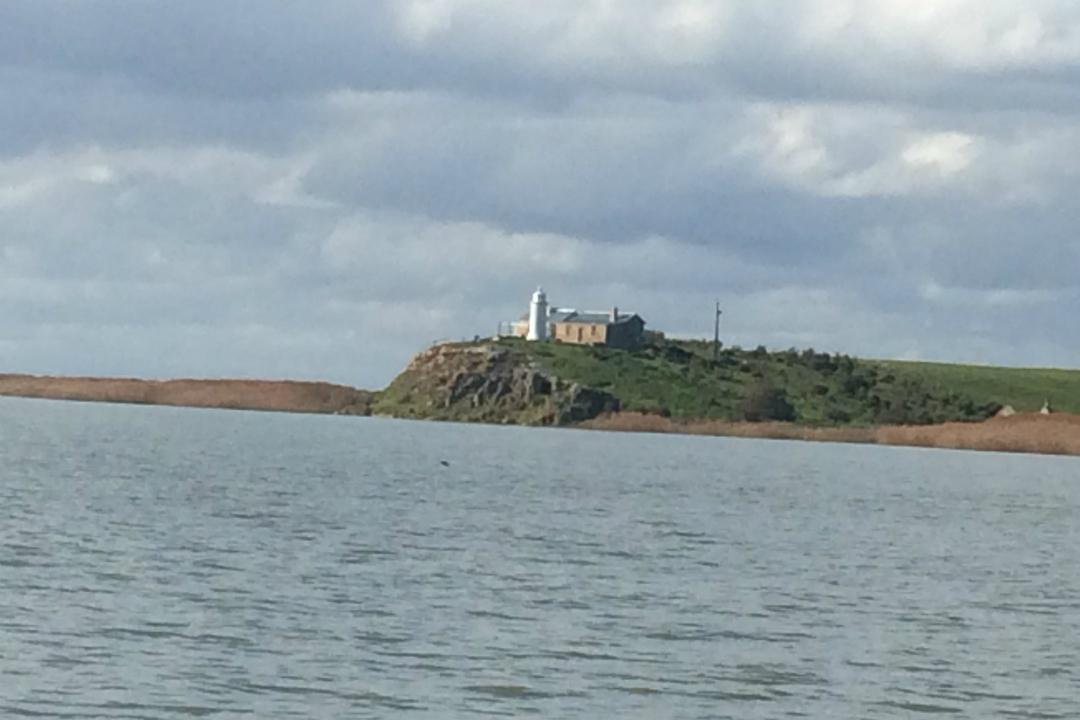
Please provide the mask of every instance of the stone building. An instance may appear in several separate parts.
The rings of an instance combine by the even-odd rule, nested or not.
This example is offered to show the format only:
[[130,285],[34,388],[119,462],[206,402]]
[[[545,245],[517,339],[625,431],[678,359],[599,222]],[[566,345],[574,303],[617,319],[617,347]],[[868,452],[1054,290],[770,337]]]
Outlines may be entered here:
[[543,290],[539,289],[533,297],[529,312],[513,325],[513,334],[532,340],[543,340],[579,344],[603,345],[624,349],[634,349],[644,344],[645,322],[638,314],[619,313],[618,307],[608,312],[581,312],[571,309],[549,307]]

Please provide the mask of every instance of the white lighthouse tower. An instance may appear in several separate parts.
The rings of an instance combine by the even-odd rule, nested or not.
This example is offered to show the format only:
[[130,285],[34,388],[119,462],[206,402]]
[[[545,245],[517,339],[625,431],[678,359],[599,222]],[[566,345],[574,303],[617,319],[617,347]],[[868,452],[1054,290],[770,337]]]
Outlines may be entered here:
[[540,286],[531,298],[529,317],[529,324],[526,339],[530,341],[540,341],[547,340],[548,336],[548,307],[546,294]]

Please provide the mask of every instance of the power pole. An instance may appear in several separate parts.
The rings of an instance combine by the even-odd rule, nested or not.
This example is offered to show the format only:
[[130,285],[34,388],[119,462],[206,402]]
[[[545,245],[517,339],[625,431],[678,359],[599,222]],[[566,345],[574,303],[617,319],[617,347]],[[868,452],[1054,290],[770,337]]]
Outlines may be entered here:
[[714,349],[713,358],[715,362],[718,358],[718,355],[720,347],[720,321],[722,313],[719,301],[716,302],[714,344]]

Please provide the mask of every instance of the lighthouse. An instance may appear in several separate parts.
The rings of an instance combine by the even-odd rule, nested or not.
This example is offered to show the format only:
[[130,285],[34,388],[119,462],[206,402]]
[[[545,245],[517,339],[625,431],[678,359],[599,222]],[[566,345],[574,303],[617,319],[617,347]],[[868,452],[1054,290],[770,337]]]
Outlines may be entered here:
[[547,298],[541,286],[533,295],[530,305],[528,329],[526,339],[530,341],[542,341],[548,339],[548,309]]

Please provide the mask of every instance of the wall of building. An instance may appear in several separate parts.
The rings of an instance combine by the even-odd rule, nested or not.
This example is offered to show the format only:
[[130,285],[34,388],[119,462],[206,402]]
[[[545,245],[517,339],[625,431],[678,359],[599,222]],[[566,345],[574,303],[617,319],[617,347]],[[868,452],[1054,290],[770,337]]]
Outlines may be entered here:
[[644,322],[639,318],[635,316],[626,321],[608,326],[607,331],[607,346],[625,349],[634,349],[640,347],[644,340]]
[[567,323],[551,323],[551,339],[561,342],[579,344],[604,344],[607,340],[607,326],[599,324],[576,323],[571,322]]
[[[641,346],[644,341],[644,323],[640,318],[634,317],[629,320],[612,325],[568,322],[551,322],[549,328],[549,338],[554,341],[576,344],[605,344],[612,347],[627,349],[634,349]],[[528,322],[518,322],[513,325],[513,332],[516,336],[523,337],[527,336]]]

